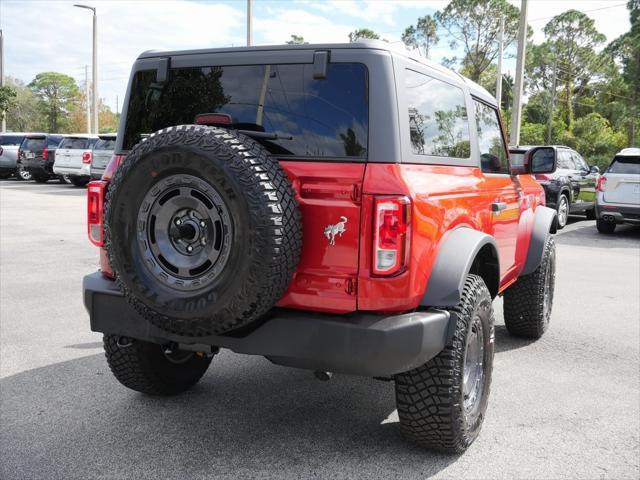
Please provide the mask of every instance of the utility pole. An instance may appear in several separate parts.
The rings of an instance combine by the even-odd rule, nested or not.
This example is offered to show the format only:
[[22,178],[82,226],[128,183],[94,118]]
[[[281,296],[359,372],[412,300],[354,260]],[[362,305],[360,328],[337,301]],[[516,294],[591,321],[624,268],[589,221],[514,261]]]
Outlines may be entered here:
[[252,0],[247,0],[247,46],[251,46],[252,44]]
[[523,83],[526,49],[527,13],[528,0],[521,0],[521,5],[518,38],[517,61],[516,65],[514,95],[512,114],[512,119],[510,141],[511,145],[518,145],[520,138],[521,107],[522,101]]
[[117,94],[116,97],[116,115],[119,116],[119,98]]
[[88,77],[88,65],[85,65],[85,101],[86,105],[87,127],[87,133],[90,134],[91,132],[91,125],[90,102],[90,93]]
[[554,58],[554,62],[552,80],[552,89],[550,105],[550,109],[548,115],[547,143],[548,145],[551,144],[552,128],[552,124],[555,105],[556,90],[557,82],[557,59]]
[[99,99],[98,101],[97,60],[97,19],[96,8],[90,6],[78,4],[74,4],[74,7],[82,8],[90,10],[93,12],[93,31],[92,54],[92,87],[93,133],[98,133],[99,129],[98,114],[99,114],[98,107]]
[[503,15],[500,20],[499,41],[499,49],[497,70],[496,89],[496,97],[498,108],[501,109],[502,85],[502,62],[503,58],[504,38],[504,28],[505,20]]
[[[4,86],[4,59],[3,38],[3,33],[0,28],[0,88]],[[1,126],[1,131],[6,133],[6,111],[1,111],[0,116],[2,117]]]

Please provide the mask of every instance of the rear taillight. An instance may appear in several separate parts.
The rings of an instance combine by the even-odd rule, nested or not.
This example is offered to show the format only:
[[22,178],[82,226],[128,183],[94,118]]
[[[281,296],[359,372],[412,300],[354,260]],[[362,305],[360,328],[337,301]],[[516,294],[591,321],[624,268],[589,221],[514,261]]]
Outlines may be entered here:
[[113,155],[105,168],[102,178],[105,181],[110,181],[113,177],[116,171],[123,161],[126,155]]
[[553,180],[553,175],[549,174],[535,174],[535,176],[536,180],[544,182],[548,182],[552,180]]
[[597,184],[597,190],[600,192],[605,192],[606,188],[607,178],[603,175],[599,177]]
[[399,273],[405,269],[409,261],[410,249],[411,203],[407,196],[376,196],[374,202],[375,219],[374,224],[374,243],[372,273],[376,275],[391,275]]
[[107,183],[102,181],[93,181],[88,184],[87,197],[87,211],[88,233],[89,240],[95,245],[100,247],[104,246],[103,209],[104,199],[104,195]]
[[42,157],[43,161],[46,161],[48,158],[49,150],[45,147],[42,152]]
[[90,151],[84,151],[82,155],[82,163],[86,164],[90,164],[92,159],[92,155]]

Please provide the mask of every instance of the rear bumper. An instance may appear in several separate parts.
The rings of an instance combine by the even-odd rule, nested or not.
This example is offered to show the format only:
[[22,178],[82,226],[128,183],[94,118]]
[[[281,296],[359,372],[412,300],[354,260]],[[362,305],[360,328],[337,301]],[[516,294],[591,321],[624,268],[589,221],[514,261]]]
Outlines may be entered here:
[[53,172],[58,175],[66,175],[71,176],[84,177],[89,178],[90,174],[89,165],[84,165],[80,168],[74,167],[62,167],[54,164],[53,168]]
[[241,337],[226,336],[186,337],[165,332],[146,321],[131,307],[113,282],[97,272],[83,277],[84,304],[89,313],[92,331],[124,336],[156,343],[176,342],[185,345],[208,345],[230,349],[235,352],[265,356],[276,364],[308,369],[367,376],[387,376],[413,369],[437,355],[445,346],[456,320],[446,311],[432,310],[389,316],[357,312],[342,316],[275,308],[269,315],[268,319],[254,330]]
[[24,169],[35,175],[53,175],[53,162],[48,160],[43,161],[41,157],[37,157],[34,159],[23,159],[21,163]]
[[626,224],[640,225],[640,205],[615,204],[607,203],[601,203],[596,205],[596,214],[597,218],[607,221],[614,222],[617,224]]

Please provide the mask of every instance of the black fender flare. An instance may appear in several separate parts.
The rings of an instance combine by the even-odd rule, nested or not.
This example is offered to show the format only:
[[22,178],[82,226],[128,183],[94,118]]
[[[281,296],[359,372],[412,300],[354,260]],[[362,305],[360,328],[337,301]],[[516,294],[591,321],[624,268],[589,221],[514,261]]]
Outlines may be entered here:
[[532,230],[525,264],[520,275],[525,275],[533,273],[541,263],[545,244],[548,236],[556,232],[555,219],[557,216],[557,211],[545,206],[538,206],[535,211]]
[[[438,307],[451,307],[459,303],[466,279],[472,267],[474,261],[483,248],[489,248],[495,258],[495,263],[499,262],[497,244],[493,237],[483,232],[466,227],[461,227],[448,232],[442,240],[425,292],[419,305]],[[492,285],[487,285],[490,291],[497,294],[499,286],[499,264],[498,266],[498,275]]]

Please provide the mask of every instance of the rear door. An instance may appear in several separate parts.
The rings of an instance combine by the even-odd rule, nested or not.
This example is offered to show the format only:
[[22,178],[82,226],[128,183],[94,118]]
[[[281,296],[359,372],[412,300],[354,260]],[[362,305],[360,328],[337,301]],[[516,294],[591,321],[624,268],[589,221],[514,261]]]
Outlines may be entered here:
[[640,156],[636,155],[617,155],[605,174],[606,180],[606,185],[603,197],[605,202],[620,204],[631,204],[636,206],[640,206]]
[[590,168],[585,161],[577,152],[573,151],[571,154],[576,170],[574,174],[579,187],[577,202],[581,208],[591,208],[595,202],[596,175],[590,172]]
[[71,155],[70,148],[72,145],[74,139],[70,138],[65,138],[59,145],[56,151],[55,166],[58,167],[69,167],[71,162],[70,157]]

